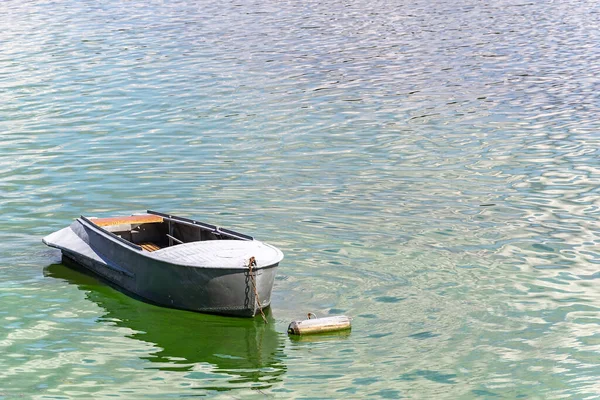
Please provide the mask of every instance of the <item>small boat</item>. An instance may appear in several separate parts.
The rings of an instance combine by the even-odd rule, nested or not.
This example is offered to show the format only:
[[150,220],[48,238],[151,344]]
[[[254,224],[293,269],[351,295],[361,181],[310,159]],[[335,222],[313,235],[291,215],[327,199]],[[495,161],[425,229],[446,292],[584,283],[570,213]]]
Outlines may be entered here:
[[88,269],[124,290],[158,305],[207,313],[252,317],[269,306],[276,269],[284,254],[276,247],[257,240],[250,236],[194,220],[149,210],[145,213],[123,217],[98,218],[81,216],[70,225],[43,238],[44,244],[61,250],[63,257]]

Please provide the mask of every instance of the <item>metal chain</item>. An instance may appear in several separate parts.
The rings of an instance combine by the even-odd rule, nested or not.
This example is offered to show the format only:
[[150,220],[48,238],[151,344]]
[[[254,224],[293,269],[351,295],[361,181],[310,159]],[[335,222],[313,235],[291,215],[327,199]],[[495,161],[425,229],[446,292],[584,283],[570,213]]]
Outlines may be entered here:
[[256,302],[259,308],[262,318],[266,325],[268,322],[260,304],[259,295],[256,286],[255,277],[254,277],[252,268],[257,265],[255,258],[256,257],[250,257],[248,264],[249,272],[249,273],[254,291],[255,295]]

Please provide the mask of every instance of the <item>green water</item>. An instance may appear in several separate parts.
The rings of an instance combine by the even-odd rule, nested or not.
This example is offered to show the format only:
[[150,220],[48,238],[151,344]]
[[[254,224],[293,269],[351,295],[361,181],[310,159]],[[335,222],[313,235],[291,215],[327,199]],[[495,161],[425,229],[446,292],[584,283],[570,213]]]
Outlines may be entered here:
[[[349,2],[43,1],[5,1],[0,6],[0,211],[0,399],[151,398],[421,398],[584,399],[600,397],[600,293],[598,289],[600,231],[599,6],[595,1],[405,2],[361,1]],[[149,208],[187,216],[247,233],[281,248],[286,257],[279,267],[266,326],[261,321],[210,316],[160,308],[132,299],[89,276],[60,265],[60,254],[42,245],[41,237],[65,226],[79,215],[103,216],[144,211]],[[353,317],[351,333],[293,340],[285,333],[288,323],[310,312],[323,316],[343,314]]]

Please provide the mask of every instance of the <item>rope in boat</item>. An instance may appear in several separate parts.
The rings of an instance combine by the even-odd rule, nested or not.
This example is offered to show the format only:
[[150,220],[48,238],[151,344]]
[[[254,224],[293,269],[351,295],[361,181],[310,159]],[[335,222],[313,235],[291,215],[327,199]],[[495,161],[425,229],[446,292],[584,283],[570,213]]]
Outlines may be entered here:
[[258,265],[257,264],[256,262],[255,257],[251,256],[248,263],[249,273],[251,280],[255,296],[256,302],[259,308],[262,318],[266,325],[268,322],[264,313],[262,307],[260,303],[259,296],[256,286],[255,277],[254,277],[252,268]]

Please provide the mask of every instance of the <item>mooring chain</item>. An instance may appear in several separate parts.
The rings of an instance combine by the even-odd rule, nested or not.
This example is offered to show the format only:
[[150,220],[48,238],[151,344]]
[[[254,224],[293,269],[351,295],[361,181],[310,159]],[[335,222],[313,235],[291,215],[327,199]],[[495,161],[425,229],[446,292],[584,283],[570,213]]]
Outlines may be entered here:
[[252,268],[258,265],[257,264],[255,258],[255,257],[251,256],[248,263],[249,273],[254,291],[256,302],[259,308],[262,318],[266,325],[268,322],[260,304],[259,296],[256,285],[255,279]]

